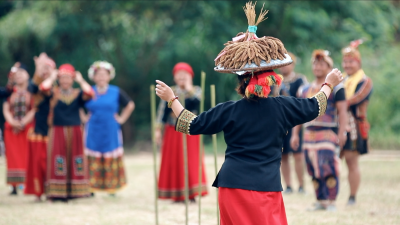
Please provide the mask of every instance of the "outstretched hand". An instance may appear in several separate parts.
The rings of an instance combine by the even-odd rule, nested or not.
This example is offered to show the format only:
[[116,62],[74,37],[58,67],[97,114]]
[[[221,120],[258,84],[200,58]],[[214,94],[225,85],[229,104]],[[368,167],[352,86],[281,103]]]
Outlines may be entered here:
[[332,70],[327,76],[325,80],[328,83],[332,85],[333,85],[333,87],[337,86],[339,83],[343,81],[343,77],[341,71],[336,68]]
[[155,90],[156,90],[157,97],[158,95],[162,100],[167,101],[168,101],[174,98],[175,96],[175,95],[171,88],[163,82],[159,80],[156,80],[156,84],[157,83]]

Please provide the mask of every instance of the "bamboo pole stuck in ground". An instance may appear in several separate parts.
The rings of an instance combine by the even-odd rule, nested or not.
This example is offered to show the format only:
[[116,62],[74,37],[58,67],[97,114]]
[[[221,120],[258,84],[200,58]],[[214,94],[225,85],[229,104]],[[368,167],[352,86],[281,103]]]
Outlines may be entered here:
[[[204,147],[203,142],[203,135],[200,135],[199,157],[199,179],[198,186],[199,184],[198,191],[198,197],[199,195],[198,202],[198,224],[201,225],[201,208],[202,188],[202,167],[204,151],[203,150]],[[199,114],[201,114],[204,110],[204,103],[205,81],[206,75],[204,71],[201,71],[201,91],[202,89],[200,104],[200,110]]]
[[155,125],[156,109],[156,104],[155,89],[155,85],[151,85],[150,87],[151,107],[151,127],[152,137],[153,157],[153,165],[154,175],[155,189],[154,187],[155,195],[155,224],[157,225],[159,224],[158,217],[158,193],[157,164],[157,144],[155,138],[155,129],[156,123]]
[[[186,134],[182,134],[183,144],[183,149],[184,167],[184,182],[185,188],[184,192],[185,200],[185,225],[188,225],[188,211],[189,197],[188,170],[188,163],[187,144],[187,138]],[[184,94],[181,96],[179,96],[180,101],[183,107],[185,107],[185,96]]]
[[[216,175],[218,172],[217,155],[217,135],[215,134],[212,135],[212,140],[214,153],[214,157],[215,173]],[[211,106],[212,108],[215,107],[216,103],[216,98],[215,85],[211,85],[210,87],[211,97]],[[218,225],[220,224],[219,212],[218,197],[218,188],[216,189],[217,193],[217,215]]]

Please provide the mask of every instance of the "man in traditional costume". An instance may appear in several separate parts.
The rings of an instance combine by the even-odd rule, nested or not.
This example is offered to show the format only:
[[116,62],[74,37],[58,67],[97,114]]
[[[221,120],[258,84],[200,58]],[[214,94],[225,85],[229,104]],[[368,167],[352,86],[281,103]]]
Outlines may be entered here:
[[359,155],[368,153],[368,137],[370,126],[367,119],[367,111],[372,90],[372,80],[365,73],[361,67],[361,55],[357,47],[362,43],[362,40],[357,40],[350,43],[350,45],[342,50],[343,57],[342,66],[346,73],[344,74],[345,78],[344,83],[348,109],[349,121],[349,129],[347,135],[347,141],[343,148],[341,155],[345,159],[348,169],[348,178],[350,189],[350,195],[347,205],[354,205],[356,202],[356,196],[360,183],[361,177],[358,163]]
[[271,70],[290,64],[292,60],[280,40],[273,37],[264,37],[258,38],[255,34],[259,23],[263,21],[267,12],[262,10],[256,23],[255,5],[249,2],[244,9],[249,23],[248,32],[238,34],[233,40],[228,42],[216,59],[216,71],[226,73],[232,73],[238,76],[239,82],[238,92],[243,98],[238,101],[230,101],[219,104],[215,107],[197,116],[182,106],[171,88],[161,81],[157,80],[156,93],[160,98],[168,102],[174,114],[178,117],[175,127],[177,131],[190,135],[207,134],[213,134],[223,131],[226,144],[225,160],[213,184],[214,187],[218,187],[221,225],[242,224],[240,225],[263,224],[286,225],[287,221],[281,190],[280,167],[283,141],[289,129],[295,126],[312,120],[319,116],[324,115],[326,109],[327,97],[331,92],[330,86],[336,86],[342,79],[341,73],[336,68],[327,76],[325,84],[315,96],[305,99],[298,99],[290,97],[268,97],[271,85],[280,85],[283,78]]
[[[282,156],[282,162],[281,167],[282,173],[285,183],[287,187],[284,193],[288,194],[293,192],[291,181],[291,173],[290,169],[289,156],[291,152],[294,159],[295,171],[299,184],[298,193],[304,193],[304,166],[304,155],[302,151],[302,144],[301,146],[302,135],[301,130],[299,136],[300,140],[298,148],[294,149],[290,146],[290,139],[292,135],[292,130],[289,130],[284,140]],[[296,57],[293,53],[289,52],[289,56],[292,58],[293,62],[292,64],[279,68],[280,74],[284,77],[283,82],[284,88],[282,88],[281,94],[288,96],[298,97],[299,90],[303,85],[307,84],[307,80],[305,76],[294,71],[296,63]]]
[[[307,166],[307,170],[312,179],[316,197],[318,201],[312,210],[321,210],[336,211],[335,201],[339,190],[339,161],[338,154],[339,146],[343,146],[346,141],[347,107],[345,96],[345,92],[342,83],[333,89],[331,94],[327,101],[327,107],[325,115],[319,117],[309,122],[304,124],[304,139],[303,148]],[[312,55],[312,70],[315,76],[315,80],[301,89],[300,97],[304,98],[308,98],[316,94],[319,90],[321,86],[325,81],[326,75],[333,68],[333,61],[327,50],[315,50]],[[292,148],[299,148],[299,134],[302,126],[300,125],[293,128],[293,135],[291,138],[291,144]]]

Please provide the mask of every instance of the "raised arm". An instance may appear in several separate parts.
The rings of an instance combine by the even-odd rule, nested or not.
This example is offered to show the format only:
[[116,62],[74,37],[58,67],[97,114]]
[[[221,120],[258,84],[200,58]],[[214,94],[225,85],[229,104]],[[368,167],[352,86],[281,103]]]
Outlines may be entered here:
[[212,134],[217,133],[223,130],[226,125],[229,121],[222,118],[224,114],[224,104],[220,104],[213,108],[197,116],[191,112],[185,109],[175,97],[172,89],[162,82],[157,80],[156,93],[160,98],[168,102],[177,118],[175,130],[182,133],[194,135],[201,134]]
[[297,125],[305,123],[314,119],[324,114],[326,110],[327,104],[327,99],[331,93],[333,87],[339,84],[343,79],[341,72],[337,69],[333,69],[327,76],[325,81],[329,85],[323,85],[318,93],[312,97],[307,99],[289,98],[282,99],[282,105],[284,115],[285,113],[288,130]]
[[75,74],[75,80],[80,86],[84,94],[89,95],[91,98],[93,94],[93,90],[92,88],[83,78],[82,74],[78,71],[76,71]]
[[180,114],[184,109],[184,108],[178,100],[172,100],[175,99],[175,95],[171,88],[163,82],[158,80],[156,80],[157,85],[156,86],[156,93],[162,100],[167,101],[167,102],[172,101],[171,109],[172,109],[176,117],[178,117]]
[[39,90],[48,95],[50,95],[50,91],[53,85],[57,78],[58,74],[58,70],[53,70],[50,76],[40,84],[39,89]]

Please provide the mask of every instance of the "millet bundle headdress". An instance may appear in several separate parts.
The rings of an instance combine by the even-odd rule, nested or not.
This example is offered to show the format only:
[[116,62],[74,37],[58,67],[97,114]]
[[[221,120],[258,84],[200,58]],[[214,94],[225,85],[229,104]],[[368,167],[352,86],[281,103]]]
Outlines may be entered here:
[[363,43],[363,41],[362,39],[358,39],[351,42],[349,46],[348,46],[343,49],[342,50],[343,57],[351,57],[359,61],[361,61],[361,55],[358,49],[358,46]]
[[250,72],[265,71],[279,68],[292,63],[292,60],[282,42],[277,38],[266,36],[259,38],[256,35],[257,25],[266,19],[265,16],[268,12],[262,8],[259,16],[257,20],[256,19],[255,7],[256,3],[249,2],[243,7],[248,21],[248,29],[245,33],[241,32],[234,38],[226,43],[224,49],[220,52],[215,60],[215,66],[214,70],[223,73],[234,73],[240,75]]

